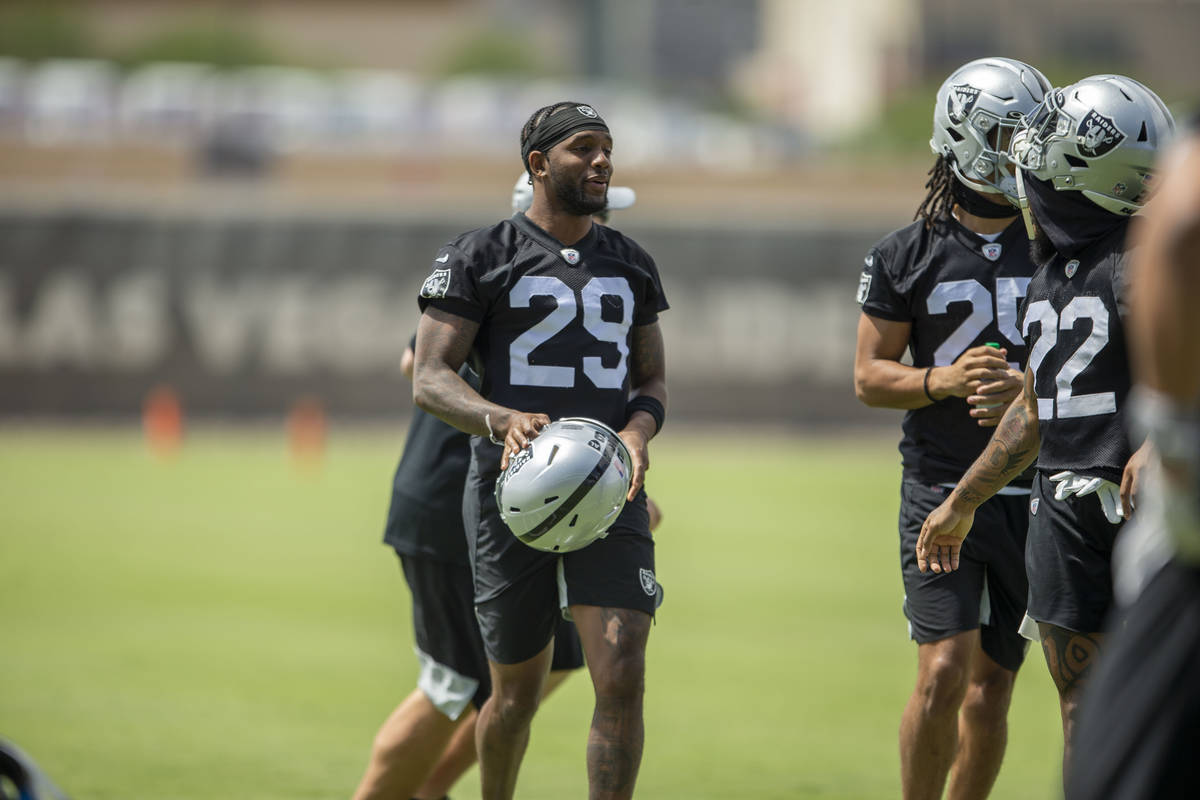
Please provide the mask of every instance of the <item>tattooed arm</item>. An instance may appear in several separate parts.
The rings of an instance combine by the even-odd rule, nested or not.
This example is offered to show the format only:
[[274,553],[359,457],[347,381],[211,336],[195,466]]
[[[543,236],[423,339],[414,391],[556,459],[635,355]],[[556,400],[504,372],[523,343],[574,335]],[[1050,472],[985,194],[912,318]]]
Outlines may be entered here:
[[525,413],[487,401],[457,374],[469,353],[479,328],[479,323],[430,307],[419,321],[413,371],[414,401],[418,407],[464,432],[485,437],[492,435],[505,443],[500,468],[506,468],[509,456],[525,448],[550,421],[547,415]]
[[1034,462],[1040,447],[1040,435],[1032,372],[1026,369],[1023,398],[1010,406],[984,450],[959,481],[948,499],[932,512],[924,522],[916,546],[918,566],[921,571],[948,572],[957,568],[961,546],[971,527],[976,509]]
[[[658,323],[633,327],[630,357],[631,397],[646,396],[655,398],[666,407],[667,395],[663,338]],[[644,483],[644,474],[649,468],[648,441],[657,433],[657,422],[651,414],[641,409],[633,413],[620,435],[630,452],[633,462],[633,471],[628,499],[632,500]]]

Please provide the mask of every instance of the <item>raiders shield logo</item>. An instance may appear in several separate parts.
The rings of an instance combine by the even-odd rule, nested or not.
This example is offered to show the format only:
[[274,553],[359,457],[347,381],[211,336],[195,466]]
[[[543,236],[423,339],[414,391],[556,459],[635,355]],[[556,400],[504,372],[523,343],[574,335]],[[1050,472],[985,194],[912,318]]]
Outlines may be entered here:
[[640,583],[643,590],[647,595],[652,597],[656,595],[657,589],[657,582],[653,571],[643,568],[639,568],[639,575]]
[[422,286],[420,294],[423,298],[432,299],[443,298],[448,290],[450,281],[450,269],[437,269],[427,278]]
[[869,289],[872,280],[872,276],[869,272],[865,271],[861,275],[856,296],[856,300],[859,305],[862,305],[868,297]]
[[989,242],[984,244],[981,249],[983,255],[990,261],[994,262],[998,260],[1002,253],[1002,245],[998,243],[993,243]]
[[1039,506],[1039,498],[1032,498],[1030,502],[1030,514],[1036,516]]
[[1079,265],[1079,260],[1072,259],[1066,263],[1064,270],[1067,278],[1072,278],[1077,272]]
[[565,260],[571,265],[575,265],[579,263],[580,259],[580,254],[576,249],[567,248],[560,251],[560,253]]
[[1095,111],[1091,110],[1082,120],[1077,130],[1078,148],[1080,154],[1086,157],[1099,157],[1105,155],[1121,143],[1126,137],[1124,133],[1117,128],[1114,120]]
[[952,87],[947,100],[947,113],[952,122],[959,124],[965,120],[977,101],[980,90],[968,84],[960,84]]
[[590,106],[584,105],[576,106],[578,112],[584,116],[590,118],[597,118],[598,114]]

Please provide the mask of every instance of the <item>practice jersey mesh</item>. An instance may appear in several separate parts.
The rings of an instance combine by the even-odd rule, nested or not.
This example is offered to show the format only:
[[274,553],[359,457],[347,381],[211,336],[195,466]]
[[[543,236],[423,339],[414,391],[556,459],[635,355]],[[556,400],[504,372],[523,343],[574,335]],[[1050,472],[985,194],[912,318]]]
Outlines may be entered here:
[[[630,348],[634,327],[655,323],[658,313],[668,307],[655,263],[636,243],[613,229],[595,224],[581,241],[566,247],[519,213],[495,226],[466,233],[440,250],[419,298],[422,310],[431,307],[481,323],[472,354],[482,376],[481,394],[494,403],[523,412],[545,413],[552,419],[573,416],[590,417],[619,430],[623,428],[630,385]],[[483,438],[472,442],[481,475],[499,471],[500,449]]]
[[1126,416],[1131,380],[1124,325],[1126,313],[1125,267],[1127,255],[1125,241],[1128,225],[1121,226],[1071,259],[1058,256],[1039,269],[1030,284],[1021,315],[1021,324],[1030,352],[1029,362],[1035,378],[1041,446],[1037,462],[1038,469],[1049,473],[1070,470],[1119,482],[1132,450]]
[[[988,242],[952,219],[928,229],[920,220],[886,236],[867,253],[859,285],[858,301],[866,315],[911,324],[909,351],[914,367],[944,366],[952,363],[967,349],[993,342],[1005,347],[1011,367],[1023,371],[1027,352],[1017,326],[1019,304],[1036,269],[1029,256],[1028,243],[1019,219],[1008,226],[995,242]],[[904,414],[901,448],[904,478],[930,483],[956,482],[985,447],[994,429],[979,426],[964,398],[950,397]],[[1030,472],[1013,481],[1019,485],[1029,485]]]

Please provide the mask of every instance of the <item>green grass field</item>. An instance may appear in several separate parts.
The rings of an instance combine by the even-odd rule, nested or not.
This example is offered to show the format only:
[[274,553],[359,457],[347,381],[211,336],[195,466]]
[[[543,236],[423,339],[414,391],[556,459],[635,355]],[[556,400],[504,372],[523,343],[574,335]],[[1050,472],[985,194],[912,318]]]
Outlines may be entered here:
[[[358,782],[375,729],[415,680],[407,594],[396,560],[380,541],[390,482],[403,431],[335,432],[322,468],[306,471],[288,462],[280,433],[197,430],[172,462],[154,460],[134,431],[0,430],[0,735],[21,744],[76,800],[252,798],[258,800],[347,797]],[[896,729],[914,676],[916,648],[906,638],[895,529],[899,473],[894,434],[837,438],[708,435],[669,429],[653,448],[649,488],[666,512],[656,556],[667,599],[651,636],[647,686],[647,741],[638,794],[645,798],[898,798]],[[1010,745],[994,797],[1057,798],[1060,738],[1055,696],[1039,653],[1031,650],[1010,714]],[[585,797],[584,750],[591,690],[581,675],[571,680],[539,713],[517,792],[525,800]],[[454,792],[459,799],[479,796],[474,770]]]

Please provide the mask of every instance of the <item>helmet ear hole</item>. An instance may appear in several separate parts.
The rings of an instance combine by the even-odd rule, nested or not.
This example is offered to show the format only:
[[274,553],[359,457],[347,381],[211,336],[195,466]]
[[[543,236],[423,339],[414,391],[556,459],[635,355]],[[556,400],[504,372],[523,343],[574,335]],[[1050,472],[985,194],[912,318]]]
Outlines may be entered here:
[[946,133],[954,142],[959,143],[964,141],[964,137],[957,131],[952,128],[946,128]]
[[1064,158],[1070,166],[1077,168],[1085,168],[1089,165],[1085,160],[1069,154],[1063,154]]

